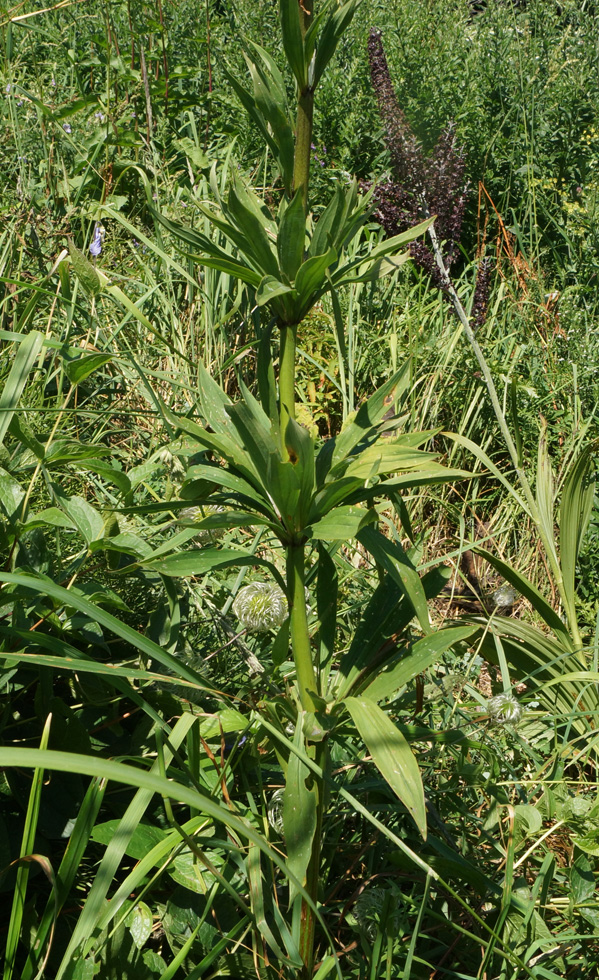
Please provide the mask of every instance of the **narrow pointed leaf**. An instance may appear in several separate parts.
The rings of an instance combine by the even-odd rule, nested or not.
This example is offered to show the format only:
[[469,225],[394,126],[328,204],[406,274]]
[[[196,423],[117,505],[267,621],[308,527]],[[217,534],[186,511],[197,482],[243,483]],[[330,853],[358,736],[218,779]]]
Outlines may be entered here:
[[20,345],[0,396],[0,444],[2,443],[17,407],[29,375],[42,348],[44,338],[38,331],[31,331],[23,340]]
[[426,595],[420,577],[397,541],[391,541],[375,528],[371,527],[364,527],[357,535],[358,539],[372,555],[376,562],[384,568],[398,584],[411,604],[423,631],[427,633],[431,632]]
[[570,465],[565,480],[559,510],[560,555],[564,587],[570,596],[574,597],[576,564],[582,543],[589,521],[593,505],[595,489],[595,478],[594,456],[596,449],[595,443],[583,449]]
[[365,697],[356,698],[350,697],[343,701],[358,731],[381,774],[409,812],[423,837],[427,837],[425,800],[421,774],[416,760],[407,741],[385,712],[376,704]]
[[386,665],[368,685],[360,692],[370,700],[375,702],[392,697],[395,693],[436,662],[447,650],[473,635],[477,628],[473,626],[462,626],[440,630],[415,642],[408,651],[402,651],[398,658]]
[[282,272],[292,283],[295,279],[303,260],[305,244],[305,215],[301,190],[297,190],[292,200],[285,209],[280,220],[279,230],[277,238],[277,249],[280,268]]
[[[291,754],[288,762],[285,787],[283,798],[283,824],[287,849],[287,862],[294,877],[304,885],[312,850],[317,823],[317,793],[310,771],[296,755]],[[297,720],[294,742],[299,748],[303,748],[302,723],[304,712],[299,712]],[[290,882],[290,894],[289,905],[291,906],[297,894],[295,887]]]
[[307,68],[304,49],[304,43],[301,30],[299,12],[299,0],[280,0],[279,4],[283,44],[286,57],[295,78],[300,91],[304,90],[307,85]]

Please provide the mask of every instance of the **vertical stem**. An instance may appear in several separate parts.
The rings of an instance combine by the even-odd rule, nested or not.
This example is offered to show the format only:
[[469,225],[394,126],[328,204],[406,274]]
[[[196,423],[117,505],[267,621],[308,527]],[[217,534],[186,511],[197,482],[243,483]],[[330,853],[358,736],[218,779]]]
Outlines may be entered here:
[[[312,88],[308,87],[299,93],[296,122],[293,187],[295,191],[301,188],[304,209],[307,210],[308,200],[308,191],[313,119],[314,93]],[[313,16],[313,0],[298,0],[301,33],[304,36]]]
[[313,664],[308,625],[305,588],[304,544],[291,544],[287,550],[287,572],[288,592],[291,610],[290,617],[290,624],[293,656],[296,669],[297,684],[302,708],[313,713],[316,709],[312,694],[317,692],[317,682]]
[[[316,918],[313,910],[307,902],[302,899],[300,914],[300,928],[299,951],[304,964],[300,974],[300,980],[312,980],[314,967],[314,946]],[[324,805],[324,786],[322,780],[318,780],[316,788],[318,796],[316,826],[312,846],[312,851],[306,877],[306,889],[316,905],[318,893]],[[315,763],[325,772],[327,750],[325,743],[319,742],[312,746],[312,751],[306,746],[307,751],[314,756]]]
[[297,331],[298,324],[281,326],[280,349],[279,394],[280,427],[282,456],[285,461],[288,457],[285,438],[287,426],[289,419],[295,419],[295,355]]
[[309,177],[313,120],[314,93],[310,88],[299,94],[296,122],[296,136],[294,162],[294,175],[293,180],[294,190],[301,188],[304,209],[307,210]]
[[[304,711],[314,712],[317,707],[313,699],[313,692],[317,692],[317,681],[314,669],[307,618],[305,589],[304,544],[293,544],[288,547],[287,558],[288,591],[291,608],[290,621],[293,656],[296,669],[296,679],[301,705]],[[311,841],[311,853],[306,876],[306,890],[316,905],[318,890],[323,813],[324,807],[324,787],[319,780],[316,787],[317,798],[315,831]],[[297,980],[310,980],[313,974],[315,926],[315,913],[310,904],[302,898],[300,912],[300,926],[299,951],[304,964]],[[310,744],[306,738],[305,750],[319,765],[323,765],[325,748],[322,742]]]

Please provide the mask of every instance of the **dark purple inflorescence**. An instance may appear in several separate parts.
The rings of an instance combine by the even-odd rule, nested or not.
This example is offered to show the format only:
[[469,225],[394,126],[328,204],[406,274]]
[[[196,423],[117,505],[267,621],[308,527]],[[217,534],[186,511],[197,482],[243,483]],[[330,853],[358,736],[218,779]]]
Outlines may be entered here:
[[[372,82],[377,98],[380,114],[385,127],[385,139],[391,158],[394,178],[375,186],[374,197],[377,206],[374,216],[389,235],[399,234],[431,215],[436,215],[435,226],[438,238],[443,244],[444,261],[448,270],[457,255],[466,200],[465,159],[462,149],[458,146],[453,128],[449,126],[441,135],[432,153],[427,156],[415,136],[398,102],[392,82],[380,32],[372,29],[369,36],[368,49]],[[413,258],[431,277],[440,288],[445,288],[432,252],[421,239],[411,244],[410,249]]]

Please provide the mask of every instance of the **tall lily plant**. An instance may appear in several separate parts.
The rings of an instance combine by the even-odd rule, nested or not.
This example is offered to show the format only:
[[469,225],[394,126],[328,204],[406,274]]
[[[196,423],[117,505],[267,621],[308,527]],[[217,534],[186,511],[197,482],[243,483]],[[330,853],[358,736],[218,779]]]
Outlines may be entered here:
[[[241,397],[233,403],[205,369],[200,369],[199,417],[169,415],[172,425],[209,453],[209,459],[190,468],[181,492],[186,506],[219,505],[198,526],[213,529],[247,525],[268,527],[281,547],[286,572],[238,548],[203,548],[148,563],[165,576],[188,575],[236,564],[265,565],[287,597],[289,617],[276,637],[274,658],[285,659],[290,642],[295,669],[295,685],[289,696],[262,702],[262,722],[278,742],[286,779],[283,820],[291,884],[290,905],[302,977],[312,976],[321,839],[328,768],[328,746],[340,724],[354,724],[380,771],[426,836],[425,800],[419,768],[407,741],[378,703],[402,687],[453,643],[470,634],[470,626],[435,634],[429,622],[427,601],[444,583],[435,573],[422,580],[396,537],[391,540],[378,529],[377,499],[387,497],[401,510],[401,490],[466,476],[442,467],[433,455],[420,449],[431,433],[400,433],[398,420],[382,421],[408,390],[409,370],[402,368],[374,394],[336,438],[328,440],[317,452],[312,435],[296,421],[296,347],[305,318],[326,292],[336,293],[349,283],[372,281],[398,268],[409,257],[402,247],[426,231],[427,222],[374,247],[359,241],[371,211],[369,198],[359,196],[356,183],[338,186],[316,223],[310,210],[309,181],[314,103],[319,82],[360,0],[330,0],[319,8],[310,0],[280,0],[280,22],[285,58],[295,80],[297,102],[294,120],[287,99],[284,77],[270,54],[255,43],[246,57],[252,85],[247,89],[231,75],[230,83],[264,137],[279,170],[283,189],[276,213],[236,176],[224,196],[212,171],[212,199],[197,205],[230,244],[225,251],[208,237],[159,215],[160,219],[198,263],[238,278],[255,291],[255,303],[267,312],[269,323],[258,344],[258,398],[240,381]],[[377,564],[380,580],[354,640],[337,665],[334,660],[338,587],[334,555],[342,544],[357,538]],[[307,563],[316,568],[317,635],[311,636],[306,594]],[[421,637],[412,643],[407,626],[416,619]]]

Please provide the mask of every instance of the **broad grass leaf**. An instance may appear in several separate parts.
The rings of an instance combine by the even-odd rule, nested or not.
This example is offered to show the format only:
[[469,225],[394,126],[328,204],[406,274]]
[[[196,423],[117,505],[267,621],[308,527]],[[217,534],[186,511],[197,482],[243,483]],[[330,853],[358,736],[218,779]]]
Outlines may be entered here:
[[112,355],[108,354],[94,353],[95,354],[85,355],[73,361],[65,362],[65,371],[72,384],[76,385],[104,366],[112,361]]
[[472,453],[495,477],[505,488],[517,503],[522,512],[530,516],[529,509],[523,498],[518,492],[514,486],[501,472],[481,447],[471,440],[464,436],[459,434],[446,431],[442,431],[440,435],[462,446]]
[[344,703],[375,764],[386,781],[404,805],[414,820],[420,832],[425,839],[427,834],[425,798],[421,775],[418,764],[406,739],[383,710],[377,704],[365,697],[356,698],[350,697],[344,699]]
[[138,949],[142,948],[150,937],[153,927],[153,915],[149,907],[143,902],[137,902],[133,910],[130,912],[125,921],[135,945]]
[[594,867],[589,860],[585,853],[577,856],[570,869],[570,886],[573,900],[575,904],[581,904],[587,902],[594,897],[596,885]]
[[[167,835],[165,831],[147,821],[141,821],[135,828],[133,832],[127,839],[124,853],[136,860],[141,860],[157,844],[164,840]],[[121,819],[112,819],[94,826],[90,834],[90,839],[100,844],[108,845],[119,829],[121,823]]]
[[17,408],[28,378],[43,345],[44,338],[38,331],[32,331],[23,337],[0,396],[0,444],[2,443],[14,413]]
[[583,449],[570,465],[566,474],[559,510],[559,528],[560,556],[564,588],[574,602],[576,565],[580,549],[589,521],[593,505],[595,489],[595,478],[594,456],[597,444],[593,443]]
[[22,503],[25,496],[25,492],[17,481],[5,470],[0,467],[0,512],[10,523],[14,523],[21,515],[22,509]]
[[99,275],[95,267],[79,249],[71,242],[69,244],[69,251],[74,272],[77,278],[87,293],[92,296],[98,296],[102,291],[102,283]]
[[544,598],[539,591],[527,578],[497,556],[479,547],[472,549],[487,561],[522,595],[527,599],[549,628],[553,631],[565,650],[573,651],[573,644],[567,628],[559,616]]
[[23,527],[24,530],[29,530],[38,527],[48,526],[53,527],[71,528],[72,529],[77,527],[75,521],[57,507],[50,507],[38,512],[35,516],[31,517]]
[[97,510],[83,498],[78,496],[67,497],[57,490],[57,499],[68,518],[73,521],[84,539],[87,545],[103,537],[105,524],[104,520]]

